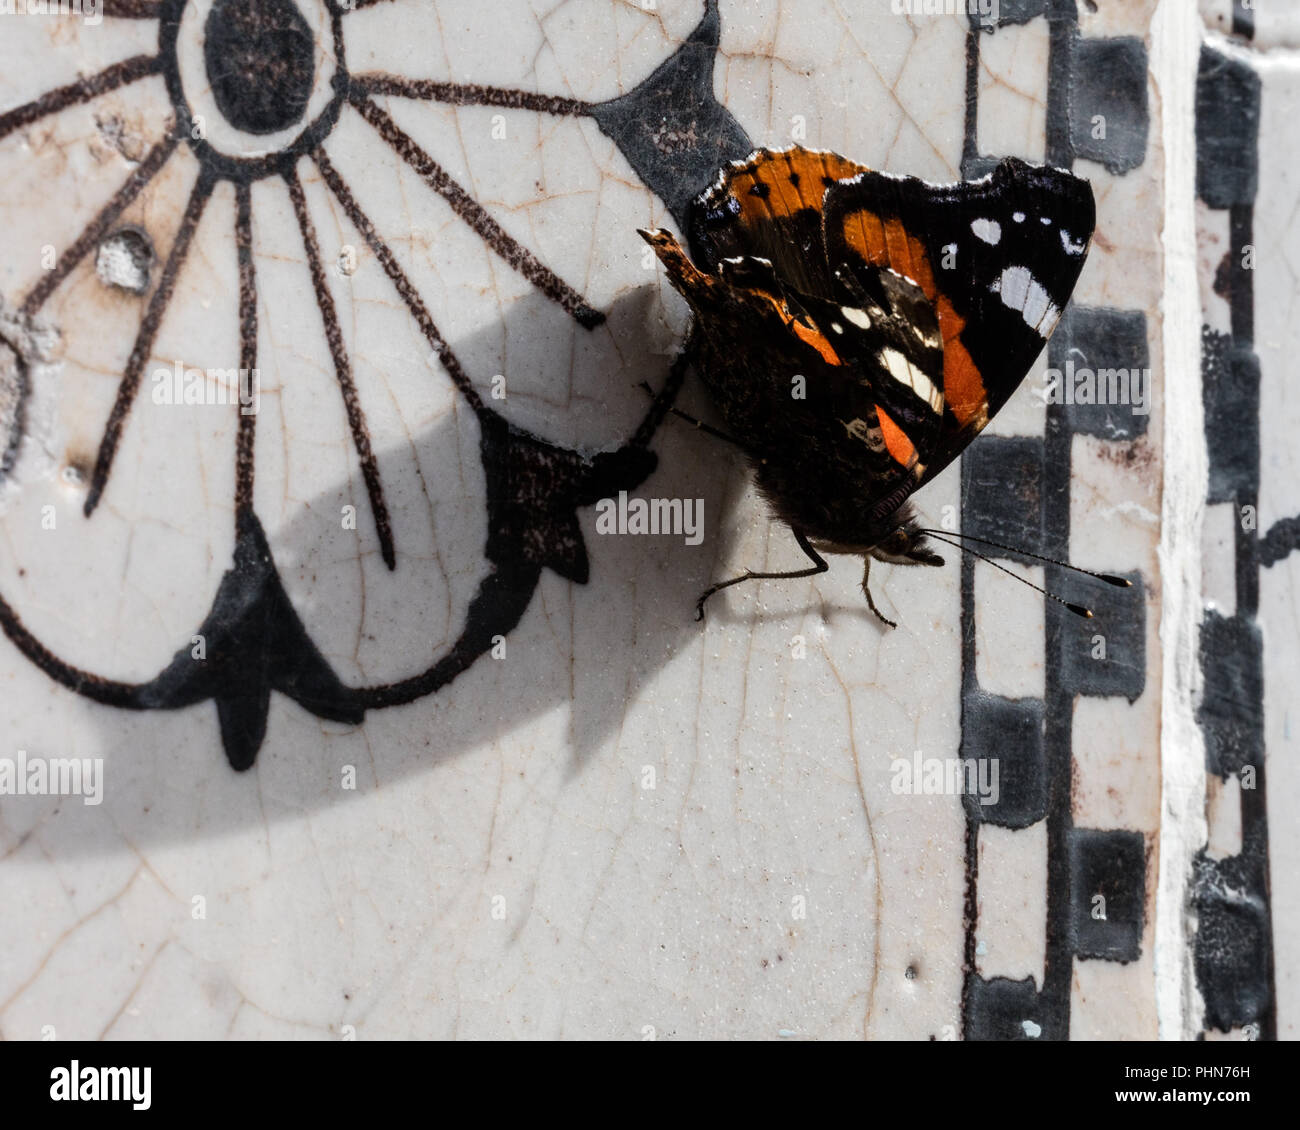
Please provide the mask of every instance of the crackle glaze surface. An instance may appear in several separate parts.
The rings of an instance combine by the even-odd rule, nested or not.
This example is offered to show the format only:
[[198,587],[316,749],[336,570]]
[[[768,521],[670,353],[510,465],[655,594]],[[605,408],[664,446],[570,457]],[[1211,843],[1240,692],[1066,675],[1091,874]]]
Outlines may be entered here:
[[[0,796],[0,850],[7,904],[0,957],[0,1030],[7,1039],[57,1037],[1150,1038],[1158,1034],[1156,932],[1162,810],[1161,529],[1166,397],[1202,395],[1195,373],[1164,374],[1164,121],[1150,61],[1155,3],[1001,0],[999,21],[896,12],[891,1],[361,0],[345,9],[323,0],[105,0],[102,17],[0,16],[0,612],[0,757],[103,759],[103,797]],[[681,347],[687,315],[634,229],[682,226],[688,203],[727,159],[796,142],[937,182],[981,176],[1003,154],[1070,167],[1094,185],[1098,233],[1072,303],[1049,348],[983,438],[916,500],[924,518],[1133,580],[1122,594],[1020,558],[998,563],[1097,609],[1086,625],[989,565],[947,552],[947,569],[873,569],[875,599],[900,626],[887,632],[862,604],[858,563],[838,558],[821,578],[733,588],[694,624],[694,596],[713,579],[747,568],[797,569],[801,557],[731,450],[674,418],[651,430],[641,381],[660,387]],[[1300,842],[1277,802],[1285,767],[1261,790],[1240,791],[1240,770],[1291,742],[1284,689],[1295,670],[1293,530],[1274,534],[1244,608],[1238,507],[1256,506],[1260,538],[1295,509],[1284,371],[1295,320],[1294,71],[1207,3],[1203,34],[1234,60],[1235,92],[1262,75],[1255,183],[1201,182],[1197,218],[1207,342],[1246,347],[1242,287],[1254,284],[1255,463],[1234,448],[1206,496],[1205,601],[1231,622],[1234,688],[1256,679],[1259,730],[1206,708],[1208,852],[1178,863],[1204,920],[1232,888],[1264,878],[1262,919],[1199,946],[1191,914],[1181,935],[1203,995],[1171,1034],[1284,1032],[1296,1014],[1287,943],[1269,914],[1269,844],[1291,859]],[[702,501],[704,540],[598,533],[593,502],[619,494]],[[915,757],[998,759],[999,800],[898,792],[898,763]],[[1141,403],[1050,403],[1047,368],[1140,371]],[[1252,203],[1261,272],[1227,285],[1220,264]],[[1239,130],[1218,100],[1198,120],[1198,155]],[[708,416],[699,385],[688,377],[680,407]],[[1216,373],[1206,364],[1206,434]]]

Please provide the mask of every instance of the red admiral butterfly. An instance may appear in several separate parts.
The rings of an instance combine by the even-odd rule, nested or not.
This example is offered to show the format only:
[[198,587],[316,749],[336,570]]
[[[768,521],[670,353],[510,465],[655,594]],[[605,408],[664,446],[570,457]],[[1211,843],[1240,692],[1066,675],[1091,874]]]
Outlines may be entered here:
[[738,446],[751,458],[759,487],[813,565],[791,573],[747,573],[714,585],[698,598],[697,620],[713,593],[744,580],[811,576],[829,568],[819,552],[859,555],[864,559],[863,592],[878,617],[867,583],[871,559],[903,564],[941,565],[907,500],[958,456],[1009,399],[1054,330],[1085,261],[1096,217],[1090,184],[1070,173],[1006,158],[984,179],[943,186],[873,171],[832,153],[796,148],[782,151],[760,150],[730,167],[694,202],[690,227],[691,259],[667,231],[642,232],[695,314],[686,350]]

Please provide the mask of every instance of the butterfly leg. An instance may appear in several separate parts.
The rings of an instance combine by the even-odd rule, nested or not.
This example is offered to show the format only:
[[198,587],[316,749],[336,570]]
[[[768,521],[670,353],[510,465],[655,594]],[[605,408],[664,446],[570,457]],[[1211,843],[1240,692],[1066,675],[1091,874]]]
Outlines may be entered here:
[[[697,429],[744,450],[740,442],[733,437],[706,423],[674,407],[669,410],[671,414],[691,425]],[[653,398],[655,395],[648,382],[642,381],[639,387]]]
[[878,619],[891,628],[896,628],[897,624],[883,615],[876,606],[869,590],[869,576],[871,557],[864,555],[864,569],[861,587],[869,607]]
[[647,446],[665,417],[672,407],[683,383],[690,363],[692,339],[689,337],[673,363],[662,390],[656,395],[646,381],[641,384],[652,400],[650,408],[631,441],[632,446],[643,447]]
[[704,605],[709,598],[718,592],[729,587],[749,580],[770,579],[799,579],[826,572],[829,567],[826,561],[818,554],[801,530],[793,530],[796,542],[808,558],[814,563],[811,567],[796,571],[773,573],[747,571],[742,575],[723,582],[715,583],[702,593],[697,602],[696,611],[696,621],[704,620]]

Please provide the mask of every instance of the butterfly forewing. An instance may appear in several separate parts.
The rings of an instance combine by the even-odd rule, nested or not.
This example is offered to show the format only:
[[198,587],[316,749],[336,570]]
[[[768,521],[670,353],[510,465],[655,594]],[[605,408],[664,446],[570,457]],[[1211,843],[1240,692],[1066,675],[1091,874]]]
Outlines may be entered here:
[[828,186],[865,171],[865,167],[830,152],[794,148],[782,151],[758,150],[748,158],[725,168],[717,181],[696,203],[690,230],[693,254],[708,269],[714,269],[726,259],[753,255],[771,261],[778,275],[796,292],[831,298],[834,289],[823,249],[822,208]]
[[926,478],[944,468],[1001,408],[1024,377],[1055,327],[1080,273],[1096,220],[1092,194],[1086,182],[1065,171],[1032,166],[1008,157],[984,180],[937,186],[912,178],[865,172],[827,188],[823,218],[826,254],[833,266],[844,262],[858,276],[885,265],[915,280],[934,305],[944,341],[943,386],[946,408],[942,437]]

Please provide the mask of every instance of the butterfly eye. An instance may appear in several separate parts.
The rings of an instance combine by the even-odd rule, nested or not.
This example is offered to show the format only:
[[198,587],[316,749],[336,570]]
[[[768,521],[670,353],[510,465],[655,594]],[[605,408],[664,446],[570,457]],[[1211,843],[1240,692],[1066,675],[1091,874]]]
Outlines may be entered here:
[[904,554],[910,546],[910,539],[905,527],[898,527],[879,545],[881,549],[890,554]]

